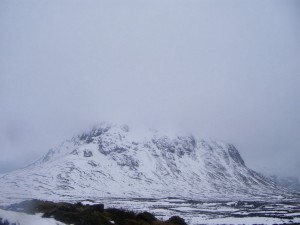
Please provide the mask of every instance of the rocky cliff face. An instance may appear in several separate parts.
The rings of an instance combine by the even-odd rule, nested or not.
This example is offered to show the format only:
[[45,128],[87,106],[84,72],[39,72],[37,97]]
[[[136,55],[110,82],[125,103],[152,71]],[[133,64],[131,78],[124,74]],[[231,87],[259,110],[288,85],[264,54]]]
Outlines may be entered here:
[[26,198],[72,197],[76,198],[103,197],[169,197],[202,198],[245,198],[274,196],[282,193],[274,183],[253,170],[247,168],[237,149],[231,144],[198,138],[191,135],[169,135],[152,131],[143,132],[131,131],[129,127],[105,124],[101,124],[91,130],[64,142],[59,146],[50,150],[43,158],[23,169],[9,173],[0,176],[0,189],[1,195]]

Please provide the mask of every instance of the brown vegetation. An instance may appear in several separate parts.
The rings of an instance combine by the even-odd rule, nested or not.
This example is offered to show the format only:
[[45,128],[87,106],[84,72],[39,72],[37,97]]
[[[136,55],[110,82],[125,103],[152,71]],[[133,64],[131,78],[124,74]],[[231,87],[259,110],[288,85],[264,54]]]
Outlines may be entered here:
[[104,209],[104,204],[88,205],[84,205],[80,203],[73,204],[61,202],[57,203],[48,201],[34,200],[29,201],[25,201],[18,204],[13,205],[8,209],[21,211],[32,214],[35,213],[43,213],[43,217],[51,217],[57,220],[67,224],[82,225],[186,225],[185,221],[181,218],[177,216],[172,217],[166,221],[162,221],[158,220],[155,216],[148,212],[138,213],[121,209],[110,208]]

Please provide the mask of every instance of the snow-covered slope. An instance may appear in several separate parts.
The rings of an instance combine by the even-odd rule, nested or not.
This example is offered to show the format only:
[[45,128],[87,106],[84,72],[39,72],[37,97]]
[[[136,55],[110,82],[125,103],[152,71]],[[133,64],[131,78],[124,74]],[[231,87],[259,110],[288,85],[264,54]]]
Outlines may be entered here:
[[247,168],[237,149],[231,144],[201,139],[188,135],[170,135],[152,131],[142,132],[130,130],[128,126],[102,124],[89,131],[64,142],[56,148],[50,150],[43,158],[23,169],[8,173],[0,176],[0,188],[1,196],[17,198],[47,198],[58,197],[62,198],[72,197],[76,198],[107,197],[175,197],[198,198],[233,198],[262,197],[273,196],[282,193],[271,181],[251,169]]

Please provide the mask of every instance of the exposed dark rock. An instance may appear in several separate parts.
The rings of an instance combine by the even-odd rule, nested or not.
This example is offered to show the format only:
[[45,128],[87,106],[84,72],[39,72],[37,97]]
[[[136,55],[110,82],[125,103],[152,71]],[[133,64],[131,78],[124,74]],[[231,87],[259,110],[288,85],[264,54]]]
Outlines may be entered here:
[[187,225],[184,219],[178,216],[173,216],[168,220],[166,221],[168,222],[175,225]]
[[92,166],[92,167],[96,167],[97,165],[94,161],[90,160],[89,162],[88,160],[88,164]]
[[105,126],[97,128],[93,128],[90,132],[86,132],[78,136],[78,139],[81,141],[85,141],[87,143],[91,143],[94,139],[94,138],[99,136],[107,132],[110,128],[110,126],[108,125],[106,126]]
[[93,152],[89,150],[84,150],[84,157],[89,157],[93,156]]
[[69,154],[75,155],[78,155],[79,153],[80,152],[76,149],[74,150]]
[[237,163],[242,164],[240,165],[245,165],[245,164],[238,151],[235,147],[234,145],[230,144],[229,144],[228,148],[228,152],[232,159]]

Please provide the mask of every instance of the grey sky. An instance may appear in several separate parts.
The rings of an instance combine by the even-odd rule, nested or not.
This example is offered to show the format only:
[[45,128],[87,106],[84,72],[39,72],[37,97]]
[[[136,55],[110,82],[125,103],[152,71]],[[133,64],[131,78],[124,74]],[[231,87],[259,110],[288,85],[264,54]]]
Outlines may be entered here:
[[249,166],[254,169],[286,175],[295,175],[300,178],[300,21],[300,1],[241,1],[155,0],[119,1],[31,0],[27,1],[1,0],[0,6],[0,172],[23,166],[42,156],[48,149],[95,123],[105,120],[147,127],[179,128],[194,132],[204,137],[213,137],[234,143]]

